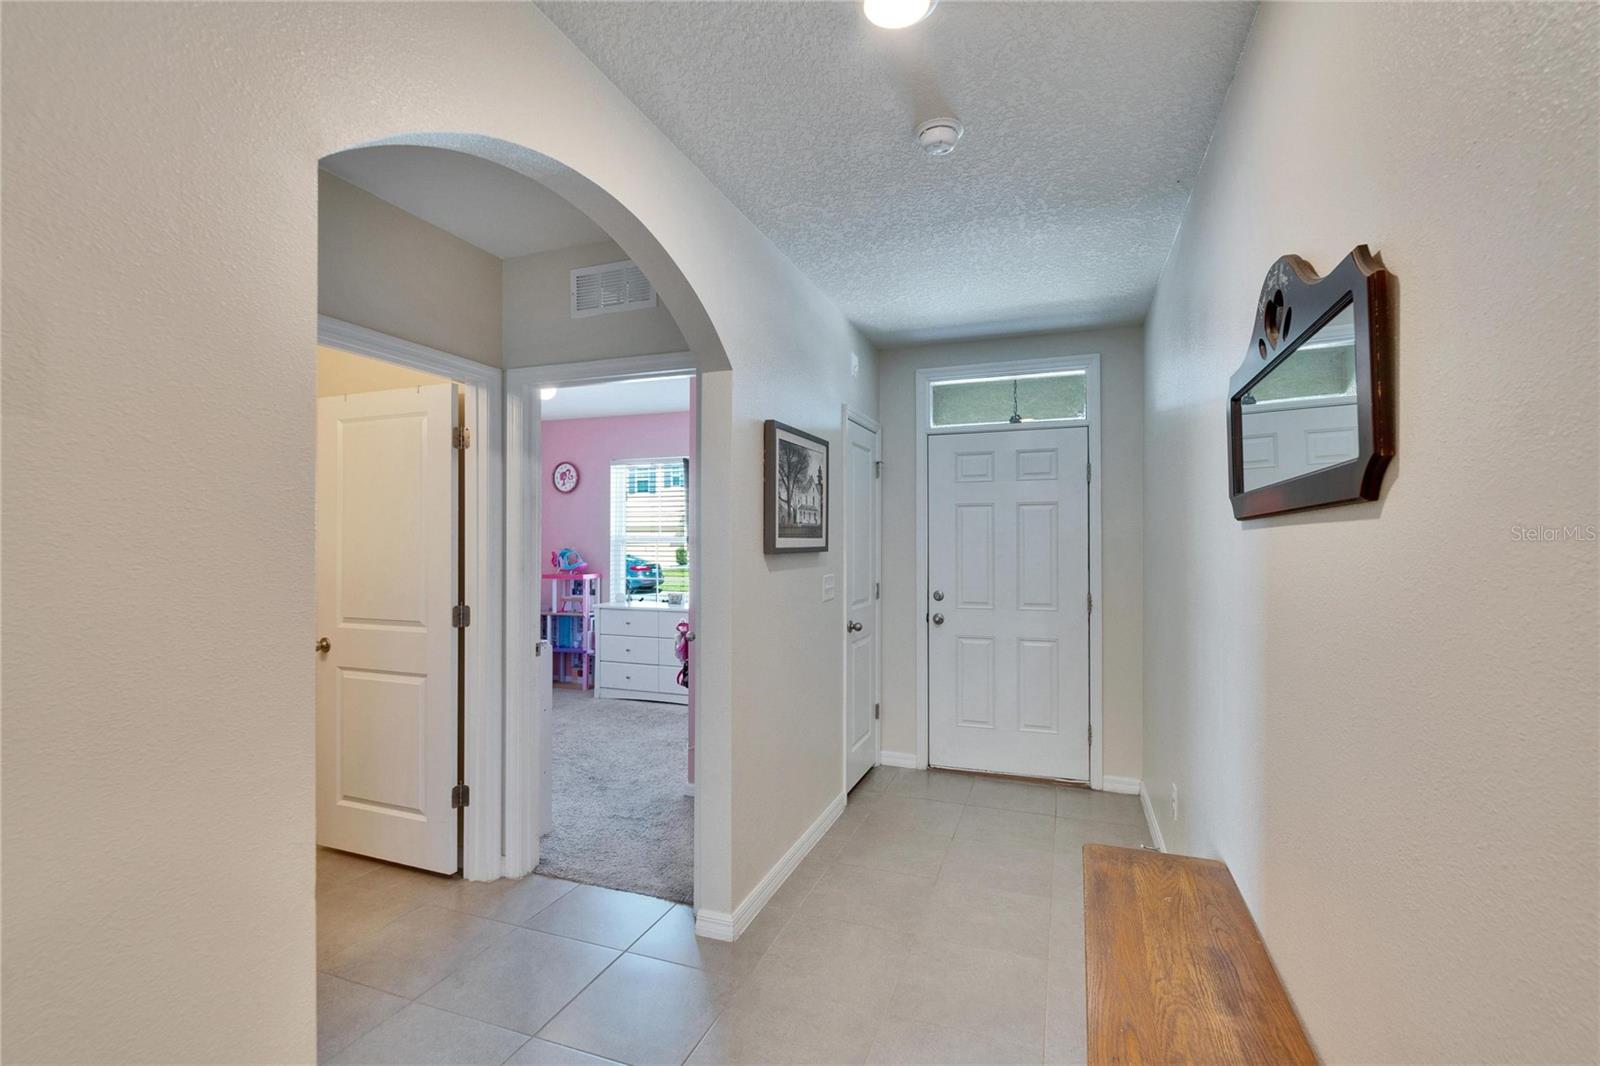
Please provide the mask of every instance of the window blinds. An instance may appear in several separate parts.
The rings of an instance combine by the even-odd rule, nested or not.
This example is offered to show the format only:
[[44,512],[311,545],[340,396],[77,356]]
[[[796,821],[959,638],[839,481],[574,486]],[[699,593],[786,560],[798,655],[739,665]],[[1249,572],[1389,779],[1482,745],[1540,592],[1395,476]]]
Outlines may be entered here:
[[[671,590],[686,591],[686,580],[678,580],[685,567],[679,558],[686,558],[688,541],[687,460],[681,457],[654,459],[621,460],[611,465],[610,521],[611,543],[608,594],[613,602],[631,598],[654,598]],[[662,568],[632,572],[632,587],[627,583],[629,557]]]

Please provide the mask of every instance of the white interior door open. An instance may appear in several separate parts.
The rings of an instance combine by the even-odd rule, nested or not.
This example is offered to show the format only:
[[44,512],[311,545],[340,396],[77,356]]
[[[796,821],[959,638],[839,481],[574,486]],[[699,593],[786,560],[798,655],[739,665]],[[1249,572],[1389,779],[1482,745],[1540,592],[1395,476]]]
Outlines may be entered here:
[[459,779],[459,640],[452,614],[460,588],[459,521],[459,462],[452,435],[458,416],[457,387],[447,384],[318,399],[317,413],[316,552],[318,644],[316,674],[317,746],[317,839],[322,845],[443,873],[458,869],[458,818],[451,794]]
[[877,711],[879,679],[879,484],[877,478],[878,431],[847,417],[846,423],[845,500],[846,557],[845,561],[846,635],[846,719],[845,788],[848,792],[877,761],[879,750]]
[[1089,588],[1088,429],[1075,427],[932,435],[928,438],[929,756],[931,765],[1036,777],[1084,780],[1089,778]]

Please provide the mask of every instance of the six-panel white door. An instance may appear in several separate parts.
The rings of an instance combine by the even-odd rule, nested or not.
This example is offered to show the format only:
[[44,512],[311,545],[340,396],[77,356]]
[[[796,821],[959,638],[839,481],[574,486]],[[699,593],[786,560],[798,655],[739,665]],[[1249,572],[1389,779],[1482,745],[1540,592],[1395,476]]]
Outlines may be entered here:
[[879,514],[876,463],[878,451],[878,432],[853,420],[847,420],[845,473],[846,533],[845,588],[846,610],[846,773],[844,785],[848,792],[877,761],[879,748],[876,709],[878,698],[879,638],[878,562]]
[[1088,474],[1088,429],[1077,427],[933,435],[928,438],[929,636],[929,759],[935,766],[1039,777],[1085,780],[1089,777]]
[[458,772],[458,633],[451,620],[459,589],[458,462],[452,439],[458,408],[455,384],[321,398],[317,410],[316,549],[318,637],[329,645],[316,653],[317,757],[317,837],[319,844],[443,873],[458,869],[458,818],[451,799]]

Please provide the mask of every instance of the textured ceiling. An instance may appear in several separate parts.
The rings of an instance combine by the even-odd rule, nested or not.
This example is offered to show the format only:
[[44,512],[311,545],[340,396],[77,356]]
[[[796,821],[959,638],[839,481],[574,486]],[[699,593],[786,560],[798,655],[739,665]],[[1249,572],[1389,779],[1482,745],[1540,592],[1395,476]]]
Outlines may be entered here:
[[527,177],[476,156],[435,148],[411,146],[376,146],[338,153],[321,161],[323,169],[389,203],[496,256],[505,259],[608,240],[607,233],[559,195]]
[[[1252,4],[942,2],[922,24],[900,32],[873,28],[855,3],[669,2],[651,3],[544,2],[538,5],[846,314],[879,343],[1121,323],[1143,319],[1254,14]],[[960,119],[967,131],[953,156],[923,157],[912,139],[920,121],[946,115]]]

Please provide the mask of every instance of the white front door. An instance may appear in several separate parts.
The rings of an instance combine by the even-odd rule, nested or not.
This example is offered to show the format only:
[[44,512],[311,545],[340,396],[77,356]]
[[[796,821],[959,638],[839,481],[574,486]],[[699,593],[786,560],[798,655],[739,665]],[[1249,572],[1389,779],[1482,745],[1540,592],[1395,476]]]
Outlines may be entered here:
[[878,696],[879,642],[878,558],[879,518],[877,469],[878,439],[877,431],[850,419],[846,423],[845,499],[846,555],[845,563],[846,637],[846,721],[845,788],[848,792],[877,761],[879,744],[876,711]]
[[935,766],[1084,781],[1089,777],[1088,429],[1075,427],[935,435],[928,438],[929,638],[930,762]]
[[451,615],[459,594],[459,463],[452,436],[459,410],[455,384],[438,385],[318,399],[316,476],[317,668],[317,840],[322,845],[448,874],[458,869],[458,819],[451,793],[458,780],[458,634]]

